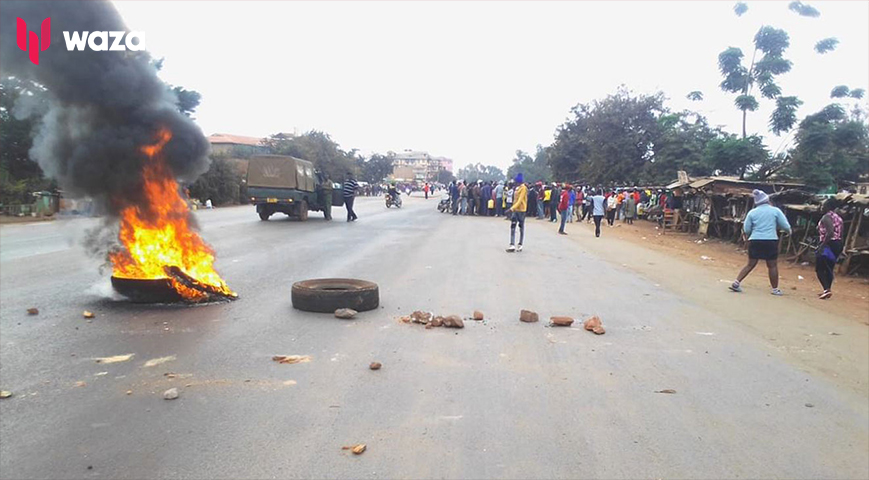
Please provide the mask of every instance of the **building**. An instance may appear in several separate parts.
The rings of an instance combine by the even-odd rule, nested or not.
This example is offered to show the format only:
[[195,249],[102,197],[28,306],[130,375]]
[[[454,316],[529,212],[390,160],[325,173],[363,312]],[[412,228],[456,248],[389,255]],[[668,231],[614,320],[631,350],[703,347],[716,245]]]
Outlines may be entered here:
[[437,180],[439,171],[444,170],[452,172],[453,164],[452,160],[445,157],[433,157],[425,151],[414,151],[408,149],[398,153],[389,151],[388,154],[394,158],[392,179],[402,181],[433,182]]
[[211,145],[212,154],[225,155],[232,157],[244,158],[256,154],[267,153],[267,149],[264,143],[264,138],[242,136],[228,134],[216,133],[207,137]]

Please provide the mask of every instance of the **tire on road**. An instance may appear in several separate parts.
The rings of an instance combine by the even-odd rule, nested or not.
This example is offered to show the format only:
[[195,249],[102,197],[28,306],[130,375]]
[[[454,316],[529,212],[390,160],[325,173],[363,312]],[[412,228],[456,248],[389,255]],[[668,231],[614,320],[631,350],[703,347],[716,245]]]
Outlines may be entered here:
[[308,205],[306,200],[302,200],[297,207],[297,216],[298,220],[302,222],[307,221],[308,217]]
[[379,286],[372,282],[355,279],[327,278],[325,279],[314,279],[297,282],[292,286],[291,295],[292,303],[294,308],[305,311],[323,313],[332,313],[339,308],[349,308],[360,312],[376,309],[379,305]]

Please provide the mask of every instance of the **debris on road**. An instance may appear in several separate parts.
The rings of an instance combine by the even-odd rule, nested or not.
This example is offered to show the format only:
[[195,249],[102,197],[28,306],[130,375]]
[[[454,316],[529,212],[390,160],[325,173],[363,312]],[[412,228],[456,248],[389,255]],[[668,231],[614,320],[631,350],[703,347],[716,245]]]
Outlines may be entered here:
[[132,390],[128,390],[124,393],[129,396],[130,394],[131,396],[133,392]]
[[520,318],[519,318],[521,322],[529,323],[533,323],[539,320],[538,314],[535,312],[527,310],[521,310],[520,313]]
[[425,325],[429,323],[433,316],[431,312],[414,311],[410,317],[412,322]]
[[308,355],[277,355],[272,357],[273,361],[283,364],[288,364],[307,363],[311,361],[312,357]]
[[601,321],[599,317],[595,315],[591,317],[584,322],[584,328],[589,331],[591,331],[597,335],[601,335],[605,333],[605,330],[602,325]]
[[832,336],[838,336],[842,334],[835,332],[832,331],[827,333]]
[[442,327],[444,324],[444,317],[440,316],[435,316],[432,320],[428,326],[435,327]]
[[799,278],[797,279],[801,281],[804,280],[804,277],[801,275],[796,276]]
[[104,371],[105,372],[99,372],[93,375],[96,377],[108,375],[108,372]]
[[290,386],[295,385],[298,383],[294,380],[287,380],[281,383],[285,386]]
[[5,399],[9,398],[13,396],[13,393],[10,391],[9,391],[4,390],[0,391],[0,399]]
[[95,361],[97,363],[104,364],[108,364],[128,361],[135,355],[131,353],[132,354],[109,356],[111,357],[104,357],[96,358]]
[[559,326],[570,327],[574,323],[574,319],[570,317],[562,316],[554,316],[550,318],[550,326]]
[[456,315],[451,315],[446,317],[443,322],[443,326],[449,328],[464,328],[464,324],[462,319]]
[[708,261],[713,260],[713,258],[705,255],[700,256],[701,260]]
[[40,314],[38,308],[28,308],[26,311],[28,315],[32,315],[31,316]]
[[811,403],[807,403],[806,402],[805,407],[809,408],[813,408],[815,406]]
[[95,318],[95,314],[92,312],[85,310],[83,313],[83,317],[87,319],[91,319]]
[[351,450],[353,454],[358,455],[359,455],[366,451],[367,447],[365,444],[356,444],[358,445],[350,446],[346,446],[342,447],[342,450]]
[[665,390],[656,391],[653,393],[670,394],[675,394],[676,392],[676,390],[670,389],[663,389]]
[[480,321],[484,320],[484,315],[481,311],[475,310],[472,317],[474,321]]
[[374,370],[379,370],[382,366],[382,364],[378,362],[373,362],[369,364],[369,369]]
[[343,319],[353,319],[358,312],[352,309],[348,308],[342,308],[335,310],[334,315],[336,318]]
[[176,355],[171,355],[169,356],[161,357],[152,359],[147,361],[142,367],[145,368],[156,366],[165,363],[176,360]]
[[76,383],[75,381],[74,387],[80,387],[78,388],[84,387],[87,385],[86,382],[82,381],[77,381]]
[[177,388],[173,388],[166,390],[163,394],[163,398],[166,400],[173,400],[178,398],[179,396],[179,392]]

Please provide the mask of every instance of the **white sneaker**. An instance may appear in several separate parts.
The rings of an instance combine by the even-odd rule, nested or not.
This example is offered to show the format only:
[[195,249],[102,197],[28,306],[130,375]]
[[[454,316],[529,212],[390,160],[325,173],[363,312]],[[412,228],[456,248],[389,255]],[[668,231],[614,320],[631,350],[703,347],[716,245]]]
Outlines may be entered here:
[[516,251],[516,247],[512,244],[506,249],[507,252],[511,252],[511,253]]
[[519,244],[521,245],[518,245],[517,250],[516,248],[517,252],[521,252],[523,248],[523,245]]
[[783,294],[783,292],[778,288],[774,288],[771,290],[771,294],[775,296],[782,296]]

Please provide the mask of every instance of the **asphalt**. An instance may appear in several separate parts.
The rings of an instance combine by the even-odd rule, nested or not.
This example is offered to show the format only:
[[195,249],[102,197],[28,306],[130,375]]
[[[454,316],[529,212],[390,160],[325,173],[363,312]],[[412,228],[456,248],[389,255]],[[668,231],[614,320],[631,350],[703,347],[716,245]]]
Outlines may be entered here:
[[[436,212],[436,200],[406,199],[404,208],[386,210],[381,199],[357,199],[358,222],[325,221],[316,213],[304,224],[276,216],[262,223],[250,206],[197,212],[203,235],[216,251],[219,271],[240,297],[236,302],[188,307],[135,305],[112,299],[106,270],[80,246],[82,237],[98,220],[80,219],[0,227],[0,387],[15,395],[0,401],[0,478],[869,478],[869,409],[862,369],[855,381],[863,386],[850,389],[774,348],[725,309],[656,282],[597,251],[608,240],[577,230],[568,238],[556,235],[551,224],[529,219],[525,252],[507,254],[508,223],[500,219],[455,217]],[[294,281],[322,277],[353,277],[379,283],[382,307],[350,321],[293,310],[289,290]],[[400,323],[397,318],[418,309],[469,317],[474,309],[486,314],[483,322],[465,321],[465,329],[430,329]],[[600,337],[580,328],[547,327],[550,315],[584,317],[599,314],[608,332]],[[311,355],[310,363],[277,364],[272,355]],[[518,322],[520,308],[539,312],[537,325]],[[97,364],[95,358],[131,354],[129,361]],[[368,451],[356,457],[341,447],[365,442]],[[164,401],[163,390],[178,387],[180,399]],[[146,361],[171,356],[175,359],[147,368]],[[372,360],[384,364],[379,372],[367,369]],[[97,314],[91,322],[81,316],[85,309]],[[29,307],[38,307],[39,316],[27,316]]]

